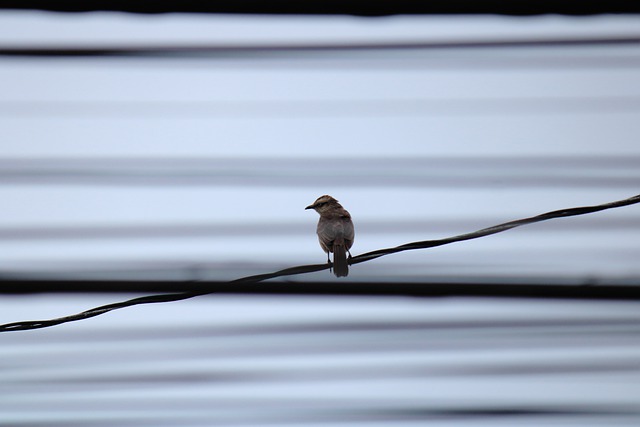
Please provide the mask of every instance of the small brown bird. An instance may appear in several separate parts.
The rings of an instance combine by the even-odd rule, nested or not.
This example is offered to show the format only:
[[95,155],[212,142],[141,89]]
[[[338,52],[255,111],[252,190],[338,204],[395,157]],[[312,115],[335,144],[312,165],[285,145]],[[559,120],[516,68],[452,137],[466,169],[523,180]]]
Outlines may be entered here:
[[335,277],[346,277],[348,274],[348,269],[347,252],[351,256],[349,250],[353,244],[355,232],[351,217],[348,211],[343,208],[337,200],[328,195],[323,195],[316,200],[313,204],[306,207],[305,209],[313,209],[321,215],[317,227],[317,233],[320,245],[327,254],[327,260],[330,264],[329,253],[334,253],[334,261],[333,265]]

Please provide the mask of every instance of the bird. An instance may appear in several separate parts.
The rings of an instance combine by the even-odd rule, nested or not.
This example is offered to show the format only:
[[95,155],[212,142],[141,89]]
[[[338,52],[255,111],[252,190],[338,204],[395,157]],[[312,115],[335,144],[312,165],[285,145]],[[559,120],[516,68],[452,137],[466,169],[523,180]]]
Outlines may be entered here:
[[327,253],[327,262],[331,264],[329,253],[333,253],[333,271],[336,277],[344,277],[348,276],[348,268],[347,252],[350,260],[351,255],[349,250],[353,244],[355,233],[354,227],[350,213],[334,198],[328,195],[322,195],[313,203],[304,209],[314,209],[320,216],[316,230],[321,248]]

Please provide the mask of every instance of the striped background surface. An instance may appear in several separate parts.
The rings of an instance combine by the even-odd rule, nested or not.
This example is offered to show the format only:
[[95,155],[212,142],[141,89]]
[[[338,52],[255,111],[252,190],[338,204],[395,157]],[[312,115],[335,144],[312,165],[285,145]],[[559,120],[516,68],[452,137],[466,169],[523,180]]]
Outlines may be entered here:
[[[0,278],[198,279],[223,280],[325,260],[314,236],[316,214],[303,209],[321,194],[333,194],[352,213],[356,226],[355,254],[412,241],[445,237],[552,210],[607,202],[640,194],[640,49],[637,43],[507,46],[515,41],[639,38],[638,18],[428,18],[352,19],[166,16],[136,17],[114,14],[73,15],[6,13],[0,15]],[[0,426],[259,426],[538,425],[638,425],[640,421],[640,312],[638,303],[528,300],[220,296],[134,308],[41,331],[7,333],[0,336]],[[353,267],[344,287],[355,281],[433,281],[579,283],[640,283],[640,220],[636,206],[538,224],[490,237],[429,250],[398,254]],[[62,316],[129,297],[121,295],[45,295],[0,296],[0,323]],[[133,48],[141,52],[106,56],[14,56],[8,48]],[[458,42],[504,41],[491,47],[455,47]],[[326,271],[295,278],[304,282],[331,279]],[[303,49],[341,43],[353,45],[350,49]],[[396,49],[357,48],[357,44],[380,45],[397,43]],[[451,43],[451,48],[429,48],[432,43]],[[294,44],[302,49],[269,49]],[[220,51],[219,47],[253,47]]]

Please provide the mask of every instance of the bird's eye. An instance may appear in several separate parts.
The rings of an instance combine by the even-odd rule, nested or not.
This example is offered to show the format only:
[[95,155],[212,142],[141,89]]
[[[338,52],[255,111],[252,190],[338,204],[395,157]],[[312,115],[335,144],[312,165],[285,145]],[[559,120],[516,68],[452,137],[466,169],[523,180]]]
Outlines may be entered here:
[[325,203],[327,202],[323,202],[319,203],[315,206],[320,207],[321,207],[327,204]]

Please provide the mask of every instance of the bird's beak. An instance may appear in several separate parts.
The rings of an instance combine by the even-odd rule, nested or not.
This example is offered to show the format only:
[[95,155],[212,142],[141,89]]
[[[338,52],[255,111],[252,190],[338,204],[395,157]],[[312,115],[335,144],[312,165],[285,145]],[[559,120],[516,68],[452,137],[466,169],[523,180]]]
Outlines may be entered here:
[[315,207],[312,205],[310,205],[306,207],[305,210],[312,209]]

